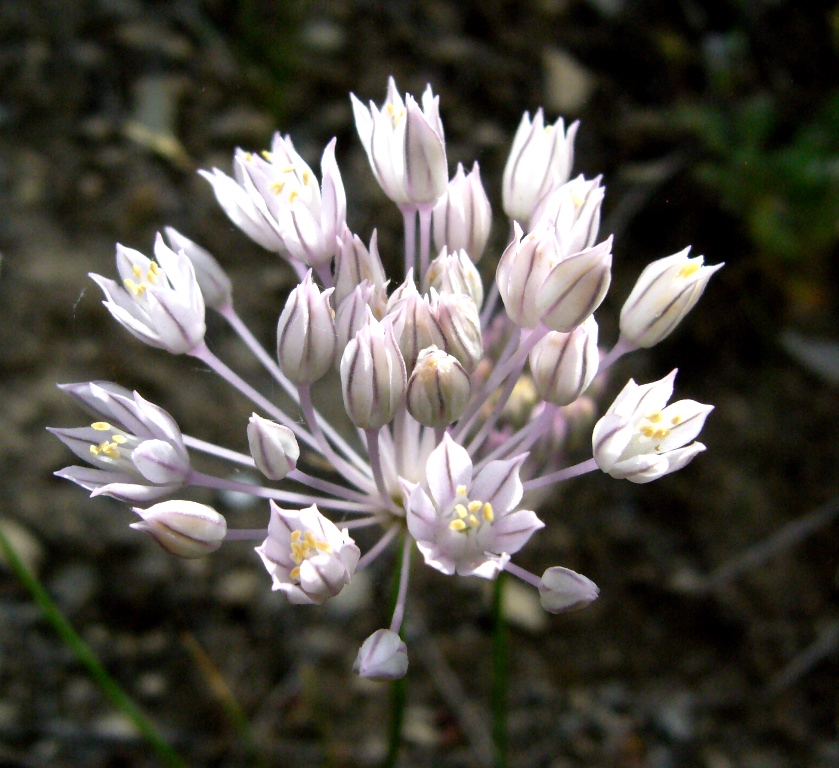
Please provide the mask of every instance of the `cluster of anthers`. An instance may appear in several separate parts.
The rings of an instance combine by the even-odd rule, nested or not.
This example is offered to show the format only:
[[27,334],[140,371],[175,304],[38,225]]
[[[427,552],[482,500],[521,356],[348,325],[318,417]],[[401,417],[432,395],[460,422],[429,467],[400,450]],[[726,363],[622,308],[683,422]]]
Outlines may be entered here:
[[[138,505],[135,528],[146,531],[167,551],[181,557],[200,557],[232,540],[253,540],[274,584],[292,603],[319,604],[336,594],[396,540],[403,542],[398,594],[391,624],[364,641],[354,671],[373,679],[398,679],[408,670],[407,650],[399,635],[405,606],[411,549],[415,543],[427,564],[444,573],[495,579],[503,569],[537,588],[544,608],[555,613],[594,601],[599,591],[589,579],[559,566],[535,576],[510,560],[544,524],[533,511],[519,508],[523,494],[596,469],[641,484],[682,468],[705,447],[695,439],[712,407],[685,399],[669,405],[675,373],[645,386],[630,380],[592,430],[592,459],[567,467],[562,448],[567,434],[580,432],[594,406],[586,390],[620,355],[665,339],[694,305],[715,269],[684,251],[652,263],[643,271],[620,313],[620,337],[610,352],[600,354],[595,313],[611,284],[612,238],[597,241],[604,190],[598,179],[570,178],[577,123],[545,125],[541,111],[523,116],[503,176],[503,206],[514,228],[487,296],[476,265],[490,237],[491,211],[477,167],[449,178],[438,100],[428,87],[419,104],[409,95],[403,100],[391,78],[382,110],[352,97],[356,126],[378,183],[403,214],[405,229],[405,280],[390,291],[373,232],[368,247],[346,225],[346,198],[332,140],[322,155],[320,183],[288,139],[276,134],[270,153],[235,152],[234,175],[202,171],[230,219],[250,238],[287,261],[300,279],[279,316],[276,359],[263,349],[234,310],[231,281],[210,253],[169,227],[156,239],[153,258],[117,245],[118,282],[92,274],[106,295],[104,305],[129,332],[151,346],[197,358],[250,399],[257,408],[247,427],[250,456],[183,435],[169,413],[114,383],[95,381],[61,387],[97,420],[88,428],[52,430],[87,466],[72,466],[57,473],[90,491]],[[289,415],[232,371],[205,344],[205,306],[223,316],[298,407]],[[209,506],[185,500],[158,501],[189,486],[234,490],[270,500],[267,529],[228,529],[225,518]],[[338,369],[345,411],[358,433],[341,432],[313,405],[310,385]],[[258,470],[277,485],[258,486],[201,473],[191,465],[190,450]],[[363,556],[349,531],[376,526],[383,532]],[[308,460],[313,452],[332,464],[330,480],[297,467],[323,466]]]

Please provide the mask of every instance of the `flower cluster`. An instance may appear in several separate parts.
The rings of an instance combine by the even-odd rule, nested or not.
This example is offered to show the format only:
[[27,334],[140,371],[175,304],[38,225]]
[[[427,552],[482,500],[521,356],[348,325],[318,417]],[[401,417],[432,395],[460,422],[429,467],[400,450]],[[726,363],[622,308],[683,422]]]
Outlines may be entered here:
[[[234,310],[232,283],[211,253],[169,227],[154,245],[154,259],[117,245],[119,282],[92,274],[105,294],[105,307],[130,333],[148,345],[197,358],[251,400],[257,411],[245,426],[250,456],[183,435],[169,413],[115,384],[97,381],[62,386],[96,420],[88,427],[52,431],[89,466],[72,466],[57,473],[96,494],[144,505],[132,527],[147,532],[167,551],[179,557],[200,557],[228,542],[253,540],[276,589],[294,604],[319,604],[334,596],[396,540],[403,543],[398,595],[391,625],[372,634],[361,647],[353,670],[371,679],[399,679],[408,669],[408,652],[399,635],[406,604],[411,552],[415,544],[427,565],[445,574],[495,579],[504,570],[537,588],[544,609],[553,613],[587,605],[599,592],[591,580],[558,565],[534,575],[511,560],[544,525],[534,511],[520,507],[527,493],[593,470],[638,483],[650,482],[687,465],[705,446],[695,441],[712,407],[684,399],[669,405],[676,373],[646,385],[630,380],[592,430],[592,458],[569,467],[562,449],[566,435],[590,426],[591,388],[620,355],[656,344],[669,335],[696,303],[714,271],[686,250],[653,263],[644,270],[620,313],[620,338],[610,351],[601,353],[595,314],[611,284],[612,238],[600,236],[601,179],[571,178],[576,124],[546,124],[541,109],[519,125],[503,177],[503,206],[514,232],[487,290],[475,265],[486,251],[493,217],[477,163],[467,175],[460,164],[450,182],[439,102],[428,87],[419,104],[410,94],[403,99],[391,77],[383,107],[351,97],[356,126],[377,182],[404,215],[404,280],[388,283],[373,231],[369,244],[347,227],[345,193],[332,139],[323,154],[321,183],[287,138],[276,135],[269,153],[235,152],[232,178],[218,169],[203,173],[229,218],[252,240],[286,260],[300,278],[278,318],[276,356],[264,350]],[[232,371],[204,343],[206,306],[222,315],[297,406],[287,413]],[[190,486],[235,490],[269,500],[269,519],[264,530],[229,528],[224,517],[207,505],[170,497]],[[358,432],[344,435],[314,405],[311,386],[337,369],[346,413]],[[196,471],[189,450],[257,469],[270,483],[256,487]],[[367,527],[381,529],[378,542],[362,554],[350,531]],[[334,473],[329,479],[304,471],[326,459]]]

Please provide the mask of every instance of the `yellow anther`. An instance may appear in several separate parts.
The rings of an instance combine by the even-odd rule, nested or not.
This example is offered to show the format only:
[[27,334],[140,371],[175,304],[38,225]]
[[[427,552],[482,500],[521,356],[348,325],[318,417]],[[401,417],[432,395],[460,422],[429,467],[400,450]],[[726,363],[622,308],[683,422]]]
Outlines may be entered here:
[[300,530],[296,530],[291,533],[291,535],[290,539],[292,543],[297,543],[300,539],[302,535],[302,533]]
[[283,173],[289,173],[294,172],[295,168],[294,164],[288,163],[290,164],[286,164],[282,170]]
[[462,504],[457,504],[455,507],[455,512],[460,519],[465,519],[468,513],[466,507]]
[[458,485],[456,488],[456,494],[459,496],[467,496],[467,487],[464,485]]
[[159,265],[154,261],[150,261],[149,268],[149,272],[152,274],[157,275],[161,272]]
[[326,542],[317,541],[315,545],[315,548],[320,551],[330,553],[332,550],[331,546]]
[[676,415],[671,418],[671,424],[675,426],[682,422],[682,418],[680,415]]
[[285,181],[276,182],[272,183],[269,187],[271,191],[278,195],[281,193],[285,185]]
[[657,439],[661,439],[667,437],[670,433],[669,429],[664,428],[660,428],[654,431],[653,437]]
[[295,188],[289,195],[289,203],[294,203],[299,196],[299,192]]
[[123,282],[127,290],[135,296],[139,296],[143,294],[146,290],[147,286],[143,283],[137,283],[129,278],[125,278]]
[[300,576],[300,568],[301,567],[297,566],[296,567],[292,569],[289,573],[289,578],[297,580]]
[[142,271],[139,265],[135,264],[134,266],[133,264],[133,273],[136,278],[141,278],[142,276]]
[[263,150],[260,154],[267,161],[272,163],[273,159],[272,153],[266,150]]
[[571,199],[576,209],[578,209],[582,207],[586,199],[579,197],[578,195],[571,193]]
[[550,124],[546,124],[548,125],[545,125],[545,133],[550,133],[553,129],[554,126]]
[[695,274],[701,267],[701,263],[698,259],[690,261],[684,265],[678,273],[678,277],[687,278]]
[[639,431],[642,435],[649,438],[653,436],[655,432],[654,428],[650,426],[644,426],[639,429]]
[[465,522],[461,519],[457,519],[451,521],[449,525],[450,529],[454,531],[464,531],[467,527]]
[[308,171],[304,171],[302,178],[302,180],[303,184],[307,186],[310,184],[311,180],[311,173]]
[[474,500],[469,502],[468,507],[468,512],[472,513],[476,512],[482,508],[483,504],[481,501]]
[[94,455],[98,455],[99,453],[99,448],[95,445],[90,445],[89,447],[90,453]]
[[119,445],[127,443],[127,438],[124,436],[119,434],[115,434],[111,436],[111,441],[115,444]]
[[388,102],[385,106],[386,110],[390,116],[394,116],[393,115],[395,111],[394,107],[392,103]]
[[662,419],[662,415],[661,411],[656,411],[646,416],[646,420],[652,423],[658,423]]
[[118,448],[115,444],[106,441],[99,446],[101,452],[112,458],[118,458],[120,455]]
[[473,514],[469,516],[469,522],[470,526],[475,527],[479,526],[479,521],[477,517]]
[[112,428],[110,424],[106,422],[95,422],[91,424],[92,428],[97,431],[110,431]]
[[248,162],[252,161],[253,157],[252,153],[250,152],[246,152],[244,156],[246,161]]
[[317,540],[314,535],[314,533],[310,530],[306,530],[304,537],[305,542],[311,547],[316,546]]
[[494,520],[494,512],[491,504],[488,502],[484,504],[482,513],[485,521],[491,524]]

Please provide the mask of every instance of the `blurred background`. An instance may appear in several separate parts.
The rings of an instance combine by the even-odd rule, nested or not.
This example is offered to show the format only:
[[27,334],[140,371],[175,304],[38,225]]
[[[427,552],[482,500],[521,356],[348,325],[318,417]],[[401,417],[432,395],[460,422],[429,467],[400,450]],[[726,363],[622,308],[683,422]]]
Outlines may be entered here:
[[[0,5],[0,458],[0,526],[107,667],[193,766],[373,766],[385,755],[388,691],[349,673],[359,642],[384,623],[392,558],[384,557],[340,600],[321,607],[291,609],[277,593],[249,544],[232,544],[204,561],[178,562],[131,529],[128,508],[51,477],[73,457],[44,427],[87,424],[54,383],[106,378],[136,389],[174,414],[184,431],[243,451],[250,406],[194,362],[144,347],[111,321],[87,272],[113,273],[114,241],[149,253],[156,230],[170,224],[212,251],[233,277],[237,309],[268,347],[293,273],[229,224],[197,168],[229,169],[233,147],[260,150],[281,129],[313,166],[333,134],[348,196],[350,226],[366,241],[376,225],[385,261],[401,259],[401,217],[376,186],[353,126],[348,91],[381,104],[388,75],[417,96],[429,81],[440,96],[450,167],[477,159],[496,215],[495,234],[480,269],[490,280],[508,232],[500,207],[500,178],[514,131],[526,108],[581,121],[574,172],[605,175],[604,234],[616,234],[613,288],[597,316],[605,344],[616,340],[619,308],[645,263],[690,245],[710,263],[727,262],[680,330],[657,347],[620,360],[605,388],[600,412],[628,377],[651,382],[678,366],[677,395],[717,405],[701,437],[710,449],[685,470],[643,487],[592,474],[567,483],[539,508],[548,525],[521,554],[520,563],[536,571],[557,563],[585,573],[601,587],[601,598],[585,611],[560,617],[542,613],[532,594],[511,590],[510,765],[525,768],[778,768],[839,766],[839,540],[839,335],[837,299],[839,220],[839,4],[785,0],[553,0],[299,1],[256,0],[4,0]],[[10,573],[0,568],[0,766],[149,766],[157,764],[128,722],[110,707]],[[403,766],[485,766],[490,662],[490,600],[480,579],[450,579],[417,565],[408,609],[411,664]],[[223,324],[210,321],[212,349],[269,394],[275,390]],[[264,519],[266,511],[235,496],[190,495],[246,522]],[[573,455],[586,459],[584,438]]]

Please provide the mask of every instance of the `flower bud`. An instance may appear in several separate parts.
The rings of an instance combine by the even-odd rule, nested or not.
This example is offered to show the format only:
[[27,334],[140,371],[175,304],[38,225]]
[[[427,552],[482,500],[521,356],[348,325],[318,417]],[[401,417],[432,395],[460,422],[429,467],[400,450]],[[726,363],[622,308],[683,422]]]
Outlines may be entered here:
[[392,307],[387,316],[392,326],[394,336],[401,352],[407,369],[412,370],[415,364],[420,351],[430,346],[435,345],[442,348],[445,344],[443,333],[430,300],[427,296],[421,296],[416,290],[412,292],[406,291],[406,295]]
[[575,136],[580,122],[575,122],[566,129],[561,118],[553,125],[545,125],[541,107],[531,123],[529,113],[525,113],[516,133],[504,171],[502,186],[503,209],[508,216],[529,229],[537,206],[549,194],[568,180],[573,163]]
[[206,305],[218,311],[232,304],[232,284],[229,277],[215,258],[206,250],[171,227],[165,227],[164,232],[173,251],[178,252],[183,251],[192,264],[195,271],[195,276]]
[[599,588],[590,579],[569,569],[557,566],[547,569],[543,574],[539,588],[541,606],[548,612],[555,613],[584,608],[599,596]]
[[209,506],[186,500],[171,500],[156,504],[146,509],[133,508],[143,520],[130,525],[137,530],[146,531],[164,550],[175,556],[188,559],[201,557],[218,549],[226,536],[227,526],[225,518]]
[[165,440],[156,439],[142,441],[131,453],[131,459],[136,468],[145,479],[156,484],[184,483],[190,470],[190,463],[188,455],[181,447]]
[[462,166],[459,162],[454,178],[448,184],[447,190],[438,202],[433,211],[434,242],[438,251],[446,248],[452,252],[464,249],[476,264],[483,254],[491,230],[492,214],[490,204],[481,182],[478,163],[474,162],[473,170],[466,176]]
[[364,279],[338,307],[335,317],[336,337],[337,347],[336,366],[340,366],[340,356],[348,343],[362,327],[366,321],[368,307],[372,311],[374,316],[379,319],[383,316],[384,304],[376,288],[368,281]]
[[541,202],[535,210],[533,220],[537,226],[546,225],[553,229],[560,247],[560,253],[565,256],[585,250],[595,243],[599,229],[601,207],[605,192],[600,183],[602,176],[588,181],[581,175],[560,187]]
[[366,280],[378,288],[383,288],[387,282],[385,272],[379,256],[377,245],[377,231],[373,231],[368,249],[357,235],[353,235],[346,226],[340,238],[340,248],[336,257],[335,288],[333,299],[336,307],[340,306],[359,284]]
[[299,445],[292,431],[287,427],[261,417],[255,413],[250,418],[247,433],[251,455],[258,469],[268,478],[272,480],[280,480],[296,468],[300,453]]
[[484,293],[480,275],[464,249],[449,253],[444,245],[438,257],[431,263],[423,281],[423,288],[426,292],[433,286],[439,293],[462,293],[471,297],[479,309],[483,304]]
[[593,247],[563,258],[546,276],[538,293],[537,308],[543,323],[555,331],[569,332],[578,326],[598,308],[610,286],[612,256],[611,252],[612,236]]
[[469,401],[471,394],[471,384],[469,375],[457,359],[432,345],[420,353],[415,367],[407,385],[406,404],[409,412],[421,425],[441,429],[451,424],[461,416]]
[[359,651],[353,666],[353,671],[361,677],[377,681],[397,680],[405,676],[408,668],[408,658],[406,645],[401,639],[397,633],[387,629],[379,629],[364,641]]
[[312,273],[310,269],[301,283],[290,294],[279,320],[277,334],[277,352],[279,365],[285,375],[296,384],[310,384],[322,377],[329,370],[335,355],[336,345],[334,315],[329,299],[333,288],[321,292],[312,280]]
[[598,327],[593,315],[571,333],[550,332],[539,341],[530,353],[529,362],[534,383],[539,394],[544,400],[559,406],[565,406],[575,401],[587,388],[596,375],[599,366],[598,335]]
[[378,429],[393,419],[401,403],[405,392],[407,380],[404,360],[395,339],[390,322],[379,323],[368,309],[367,322],[347,345],[342,356],[340,367],[343,399],[347,413],[354,424],[363,429]]
[[409,268],[405,279],[393,292],[388,299],[386,309],[386,314],[389,314],[398,303],[405,298],[412,295],[419,294],[414,279],[414,274],[413,267]]
[[483,355],[483,341],[479,313],[475,303],[468,295],[443,293],[439,295],[431,288],[437,318],[445,343],[445,349],[461,363],[466,371],[470,373],[476,369]]
[[316,505],[300,510],[287,510],[270,501],[271,515],[268,527],[268,536],[261,546],[256,549],[273,580],[272,589],[283,592],[291,604],[321,604],[330,597],[336,596],[351,579],[359,559],[360,551],[346,530],[342,530],[320,513]]
[[508,315],[520,328],[535,328],[541,322],[541,314],[537,305],[537,300],[543,281],[558,261],[558,244],[552,232],[544,227],[524,236],[517,222],[514,226],[514,237],[502,256],[497,269],[496,278],[498,289]]
[[724,265],[703,266],[703,257],[688,258],[689,247],[678,253],[653,262],[644,269],[622,309],[620,317],[621,339],[637,347],[650,348],[668,336],[693,307],[701,296],[712,274]]

